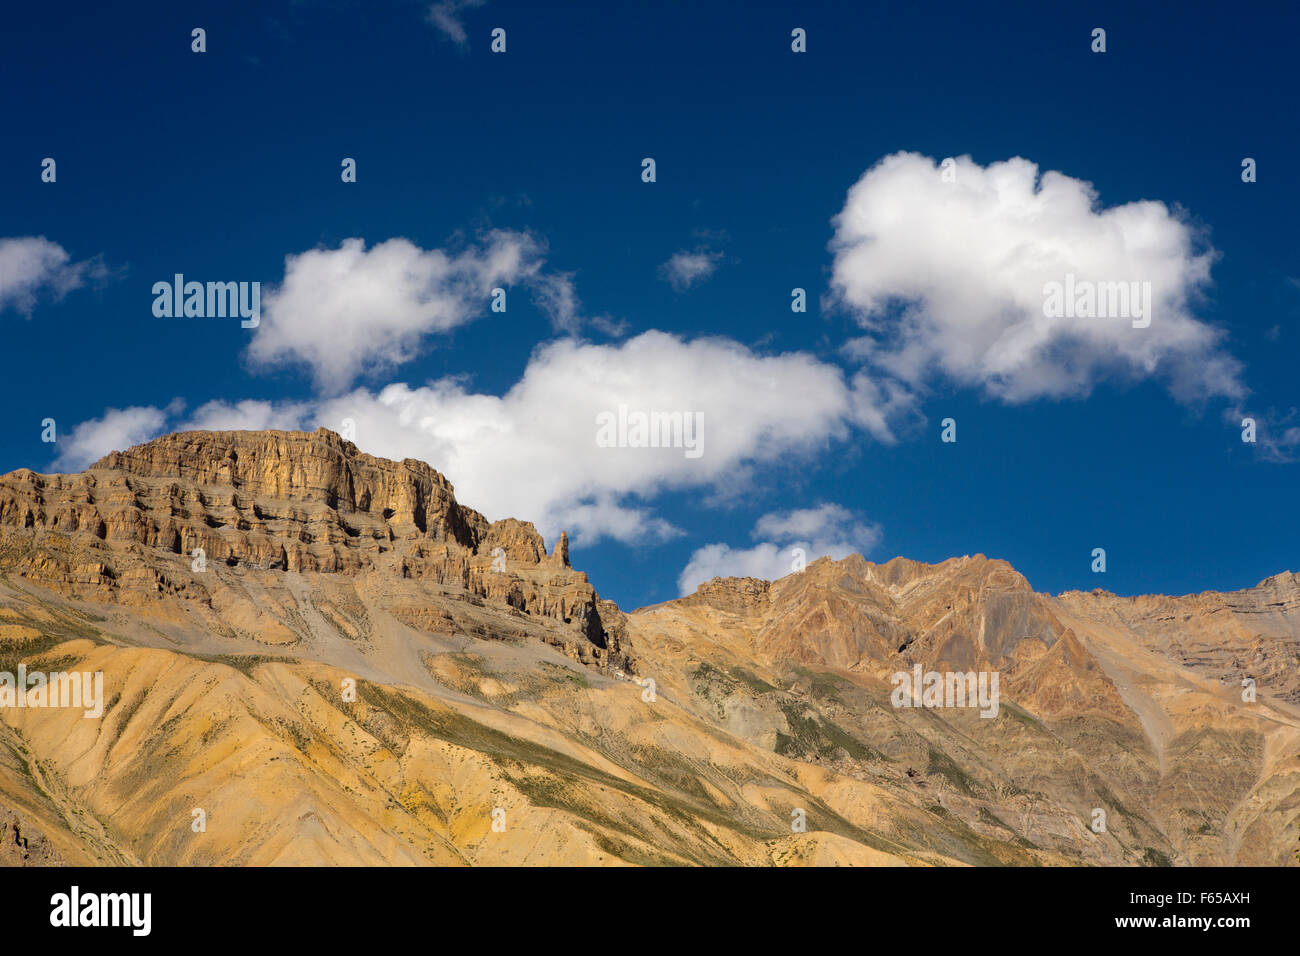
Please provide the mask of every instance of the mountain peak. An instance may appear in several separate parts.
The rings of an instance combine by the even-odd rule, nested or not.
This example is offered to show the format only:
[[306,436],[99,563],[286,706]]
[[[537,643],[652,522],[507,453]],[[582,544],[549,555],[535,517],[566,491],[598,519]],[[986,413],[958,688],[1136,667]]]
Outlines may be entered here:
[[363,453],[351,442],[324,428],[313,431],[192,431],[172,434],[105,456],[79,475],[41,475],[24,469],[0,477],[0,566],[47,586],[93,600],[135,604],[162,599],[209,601],[224,586],[248,587],[247,575],[308,574],[380,575],[385,581],[412,579],[459,587],[515,613],[550,618],[579,633],[576,653],[601,657],[610,642],[601,619],[601,602],[584,575],[569,565],[567,536],[562,536],[551,554],[531,522],[508,518],[493,522],[457,502],[450,481],[426,463],[410,458],[397,462]]

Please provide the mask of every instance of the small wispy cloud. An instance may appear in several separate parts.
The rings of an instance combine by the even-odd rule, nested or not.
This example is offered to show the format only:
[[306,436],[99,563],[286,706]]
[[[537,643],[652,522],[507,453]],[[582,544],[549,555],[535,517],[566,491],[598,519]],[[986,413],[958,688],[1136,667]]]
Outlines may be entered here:
[[485,0],[440,0],[429,8],[428,20],[459,46],[465,46],[468,41],[468,34],[462,18],[462,12],[485,5]]
[[1248,441],[1263,461],[1286,464],[1295,462],[1300,453],[1300,410],[1292,406],[1284,412],[1274,408],[1258,413],[1247,412],[1240,406],[1235,405],[1224,411],[1224,416],[1230,427],[1243,429],[1243,441]]
[[0,313],[11,307],[29,316],[40,298],[44,295],[56,301],[88,281],[105,278],[109,272],[98,258],[76,262],[62,246],[44,237],[32,236],[0,239]]
[[676,291],[684,291],[699,283],[703,282],[715,272],[723,259],[723,252],[705,247],[698,247],[693,251],[682,250],[676,253],[666,262],[660,266],[660,277],[671,284]]

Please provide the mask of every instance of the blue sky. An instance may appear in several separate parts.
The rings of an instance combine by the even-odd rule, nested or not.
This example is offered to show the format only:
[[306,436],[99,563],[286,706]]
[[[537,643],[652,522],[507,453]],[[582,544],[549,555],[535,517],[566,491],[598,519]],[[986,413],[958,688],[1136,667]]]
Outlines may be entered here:
[[[1009,560],[1039,590],[1103,587],[1122,594],[1241,588],[1300,563],[1296,357],[1300,295],[1293,10],[1266,5],[1231,15],[1199,6],[1053,5],[661,4],[657,5],[393,2],[151,5],[8,11],[0,45],[5,131],[0,167],[0,324],[8,351],[0,468],[77,469],[110,448],[191,425],[335,427],[349,417],[363,451],[423,458],[450,476],[464,504],[574,537],[573,563],[625,608],[671,598],[702,573],[784,573],[793,549],[933,560],[979,552]],[[1152,280],[1158,299],[1152,322],[1042,323],[1042,276],[1068,272],[1102,281]],[[267,302],[258,329],[228,318],[156,318],[152,286],[178,273],[200,281],[260,281]],[[705,451],[596,447],[593,410],[703,411]],[[490,312],[490,288],[507,288],[507,312]],[[792,288],[807,290],[808,312],[791,312]],[[1258,441],[1241,441],[1243,416],[1257,420]],[[341,182],[342,158],[357,160],[357,182]],[[41,442],[43,419],[56,419],[58,443]],[[191,52],[192,28],[206,29],[206,53]],[[1107,573],[1092,572],[1092,549],[1106,549]],[[807,53],[791,51],[793,28],[807,31]],[[957,442],[939,440],[946,417],[957,420]],[[506,29],[506,53],[490,52],[495,27]],[[956,181],[942,180],[940,160],[956,157]],[[1257,160],[1257,182],[1242,182],[1244,157]],[[41,182],[43,158],[56,159],[56,182]],[[1106,29],[1106,53],[1090,51],[1095,27]],[[642,182],[642,158],[655,158],[656,182]]]

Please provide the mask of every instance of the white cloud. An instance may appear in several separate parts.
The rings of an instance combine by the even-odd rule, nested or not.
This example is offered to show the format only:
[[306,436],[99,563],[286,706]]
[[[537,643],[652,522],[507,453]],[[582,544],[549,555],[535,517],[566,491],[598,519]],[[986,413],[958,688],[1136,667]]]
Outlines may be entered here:
[[[900,152],[878,161],[849,191],[845,207],[835,220],[832,289],[855,313],[868,334],[854,343],[851,351],[915,389],[938,374],[1007,402],[1085,396],[1104,376],[1162,379],[1180,401],[1194,401],[1214,396],[1237,398],[1244,394],[1239,363],[1222,349],[1221,332],[1192,316],[1191,306],[1208,283],[1213,251],[1202,247],[1192,225],[1160,201],[1139,201],[1103,209],[1092,185],[1018,158],[981,167],[966,156],[955,161],[955,181],[947,182],[933,159]],[[1150,281],[1154,307],[1149,328],[1134,328],[1129,318],[1049,318],[1044,315],[1044,284],[1064,281],[1067,273],[1091,282]]]
[[1224,419],[1230,429],[1245,429],[1244,421],[1248,418],[1255,422],[1255,441],[1253,448],[1262,459],[1275,463],[1290,463],[1295,461],[1300,450],[1300,426],[1295,423],[1300,415],[1300,409],[1292,407],[1284,412],[1273,408],[1263,412],[1248,413],[1235,406],[1224,410]]
[[574,283],[574,272],[544,272],[540,270],[525,277],[535,305],[549,317],[553,329],[564,333],[575,334],[584,326],[588,325],[606,334],[617,337],[624,334],[626,322],[612,320],[608,315],[594,315],[584,313]]
[[[520,380],[502,396],[472,393],[450,378],[419,388],[397,383],[375,393],[362,389],[323,404],[317,422],[333,428],[346,417],[355,420],[358,445],[371,453],[397,458],[409,456],[425,460],[452,479],[459,499],[495,518],[514,516],[535,521],[549,536],[564,528],[581,541],[608,535],[626,541],[666,537],[674,530],[650,511],[645,503],[664,490],[734,491],[752,467],[815,451],[848,436],[858,400],[839,369],[799,352],[764,357],[731,340],[718,339],[683,340],[661,332],[649,332],[617,345],[594,345],[564,338],[536,351]],[[703,438],[700,457],[688,457],[683,448],[598,447],[596,440],[598,414],[615,413],[622,404],[631,411],[703,413]]]
[[[632,543],[662,540],[682,533],[652,511],[653,498],[670,489],[723,496],[741,491],[753,468],[813,454],[850,435],[869,401],[836,367],[799,352],[764,356],[726,338],[686,341],[663,332],[648,332],[617,345],[595,345],[568,338],[549,343],[535,352],[519,381],[502,396],[470,392],[459,378],[446,378],[418,388],[398,382],[376,392],[365,388],[310,403],[208,402],[182,422],[178,409],[132,409],[78,426],[75,440],[86,453],[61,455],[59,463],[79,466],[107,452],[164,434],[168,420],[181,429],[342,428],[344,420],[354,421],[356,445],[370,453],[398,460],[408,457],[424,460],[452,479],[459,501],[494,518],[514,517],[534,521],[549,539],[566,529],[578,544],[606,537]],[[700,413],[704,418],[698,457],[689,457],[685,447],[599,447],[597,415],[617,411],[622,404],[630,411]]]
[[534,286],[534,297],[540,307],[547,313],[555,327],[567,332],[576,332],[581,324],[578,300],[570,272],[539,277]]
[[862,520],[840,505],[828,503],[811,508],[769,513],[759,518],[750,535],[759,542],[751,548],[734,548],[721,542],[705,545],[694,552],[677,580],[681,595],[693,593],[700,584],[716,577],[738,576],[774,580],[795,571],[796,549],[801,549],[806,563],[826,555],[838,561],[852,553],[867,554],[879,544],[882,534],[879,526]]
[[180,426],[178,430],[208,430],[212,431],[239,430],[300,430],[311,417],[312,405],[305,403],[291,403],[276,405],[269,401],[247,400],[231,403],[215,399],[202,405]]
[[89,278],[102,277],[107,270],[96,260],[73,262],[69,253],[58,244],[43,237],[0,238],[0,313],[8,308],[30,314],[42,292],[47,293],[56,300],[82,285]]
[[473,9],[483,5],[484,0],[441,0],[431,6],[429,12],[429,20],[458,45],[463,46],[467,43],[467,32],[461,17],[462,11]]
[[864,371],[858,371],[852,378],[853,409],[852,418],[855,423],[866,430],[881,443],[891,445],[897,442],[896,431],[901,427],[915,426],[925,421],[916,394],[901,383],[891,380],[877,381]]
[[695,251],[678,251],[666,262],[660,266],[660,276],[671,284],[676,291],[684,291],[694,285],[705,280],[715,272],[723,257],[723,252],[700,248]]
[[50,466],[53,471],[62,473],[80,471],[110,452],[124,450],[158,436],[164,431],[168,416],[166,411],[154,407],[146,406],[121,409],[107,409],[100,418],[85,421],[74,427],[67,436],[57,435],[58,455]]
[[543,273],[545,243],[528,233],[498,230],[458,253],[421,249],[404,238],[390,239],[367,250],[363,239],[345,239],[337,249],[317,249],[286,257],[284,281],[264,295],[264,317],[247,352],[253,366],[272,366],[287,361],[310,365],[319,390],[336,393],[347,388],[359,374],[377,372],[402,364],[420,353],[429,334],[448,331],[489,312],[492,289],[522,282],[531,287],[538,302],[558,326],[571,329],[578,324],[578,303],[569,275]]

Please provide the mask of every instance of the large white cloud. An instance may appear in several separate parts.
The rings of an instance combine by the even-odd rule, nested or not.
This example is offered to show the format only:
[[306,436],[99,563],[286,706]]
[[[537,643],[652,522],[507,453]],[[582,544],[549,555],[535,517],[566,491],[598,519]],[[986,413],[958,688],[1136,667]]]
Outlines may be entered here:
[[678,578],[679,592],[683,595],[693,593],[700,584],[716,577],[738,576],[774,580],[798,570],[799,562],[810,562],[824,555],[839,560],[853,553],[867,554],[879,544],[882,534],[879,526],[861,519],[841,505],[827,503],[815,507],[765,514],[756,522],[751,535],[758,543],[749,548],[734,548],[721,542],[705,545],[694,552]]
[[[349,434],[367,452],[395,459],[410,457],[426,461],[453,480],[459,500],[493,518],[515,517],[534,521],[549,538],[566,529],[580,543],[606,536],[629,542],[664,539],[680,532],[653,512],[653,498],[668,490],[690,490],[716,498],[743,494],[754,468],[815,454],[850,435],[853,426],[879,417],[873,393],[847,381],[841,369],[804,353],[760,354],[732,340],[711,338],[689,341],[661,332],[648,332],[616,345],[594,345],[566,337],[536,350],[520,380],[502,396],[471,392],[460,379],[447,378],[419,387],[398,383],[376,391],[364,388],[309,403],[209,402],[187,418],[153,409],[153,419],[133,408],[128,430],[119,412],[77,427],[77,454],[60,455],[60,462],[77,464],[164,432],[168,419],[174,428],[282,428],[323,426]],[[621,405],[629,421],[638,413],[679,413],[702,417],[702,432],[683,434],[676,447],[601,446],[597,440],[602,412],[618,418]]]
[[0,238],[0,313],[9,307],[30,314],[41,294],[46,294],[57,300],[81,285],[89,278],[102,277],[106,270],[97,260],[73,262],[70,254],[60,245],[43,237]]
[[[1208,281],[1213,255],[1184,218],[1160,201],[1142,201],[1104,208],[1091,184],[1017,158],[983,167],[964,156],[952,164],[953,177],[931,158],[900,152],[878,161],[851,189],[835,224],[832,289],[856,314],[868,334],[855,342],[853,352],[912,387],[922,387],[938,375],[1006,401],[1085,396],[1106,375],[1162,379],[1180,401],[1220,396],[1236,400],[1244,394],[1239,364],[1223,350],[1220,331],[1194,317],[1190,310]],[[1135,328],[1129,318],[1048,317],[1044,313],[1045,284],[1065,281],[1067,274],[1088,282],[1151,282],[1154,309],[1149,328]]]
[[[394,384],[376,393],[362,389],[322,404],[319,417],[328,428],[352,419],[358,445],[375,454],[425,459],[452,478],[459,499],[495,517],[515,516],[534,520],[550,535],[563,527],[580,540],[608,535],[627,541],[671,534],[672,530],[648,510],[645,503],[665,489],[695,489],[725,495],[744,487],[753,466],[811,453],[849,435],[850,425],[862,416],[861,399],[838,368],[800,352],[764,357],[729,339],[683,340],[662,332],[649,332],[617,345],[595,345],[564,338],[537,350],[519,382],[501,396],[472,393],[452,379],[422,387]],[[617,415],[622,405],[628,413],[677,412],[702,415],[703,430],[697,458],[682,447],[601,447],[597,442],[599,414]]]
[[440,249],[424,250],[404,238],[393,238],[367,249],[362,238],[345,239],[337,249],[317,249],[286,257],[284,281],[264,294],[264,316],[247,351],[252,364],[264,367],[286,362],[302,362],[310,367],[319,390],[336,393],[347,388],[359,374],[386,371],[417,356],[429,335],[449,330],[489,313],[492,289],[522,282],[532,287],[538,302],[560,328],[574,328],[578,303],[567,274],[544,273],[545,243],[528,233],[498,230],[487,234],[482,241],[453,254]]

